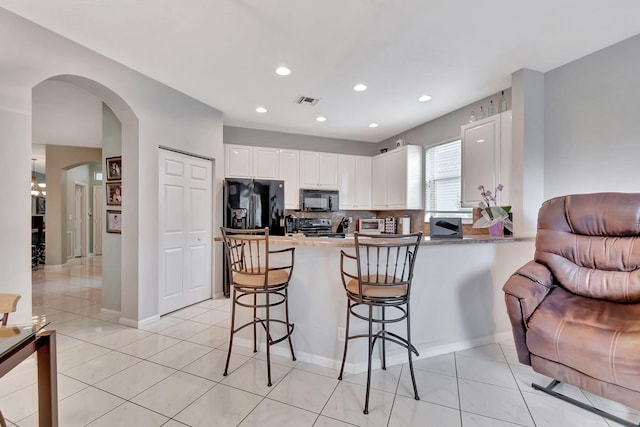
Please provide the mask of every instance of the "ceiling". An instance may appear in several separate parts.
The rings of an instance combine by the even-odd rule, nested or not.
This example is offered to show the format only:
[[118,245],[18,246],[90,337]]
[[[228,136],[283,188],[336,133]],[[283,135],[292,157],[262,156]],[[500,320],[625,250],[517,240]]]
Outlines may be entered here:
[[[0,0],[0,6],[47,28],[222,111],[226,125],[373,142],[380,141],[509,87],[511,73],[523,67],[545,72],[634,35],[640,33],[640,1],[618,0],[614,3],[598,0],[541,0],[537,1],[507,0],[472,1],[468,0],[193,0],[186,2],[163,0]],[[300,95],[321,99],[315,107],[294,103]],[[287,65],[293,72],[285,78],[273,72],[279,65]],[[366,83],[368,90],[358,93],[351,88],[357,83]],[[430,102],[417,102],[417,98],[425,93],[433,97]],[[259,105],[268,108],[263,115],[254,111]],[[320,114],[328,119],[323,124],[314,120]],[[373,122],[380,124],[376,129],[367,126]]]

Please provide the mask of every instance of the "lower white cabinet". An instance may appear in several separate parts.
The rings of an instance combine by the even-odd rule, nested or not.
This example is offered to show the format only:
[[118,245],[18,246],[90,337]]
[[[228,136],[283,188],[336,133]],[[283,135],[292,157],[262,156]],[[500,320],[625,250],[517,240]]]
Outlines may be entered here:
[[338,185],[340,204],[340,209],[363,210],[367,210],[371,209],[372,186],[371,179],[372,161],[371,157],[348,155],[338,155]]
[[423,170],[424,158],[423,146],[407,145],[374,157],[372,165],[372,179],[373,209],[380,210],[424,209],[424,187]]

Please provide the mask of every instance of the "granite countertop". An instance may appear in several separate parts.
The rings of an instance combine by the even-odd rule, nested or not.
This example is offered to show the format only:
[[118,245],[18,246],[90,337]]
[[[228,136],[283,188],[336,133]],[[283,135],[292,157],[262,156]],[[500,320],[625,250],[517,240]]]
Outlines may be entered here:
[[[280,245],[303,246],[334,247],[353,247],[354,243],[354,239],[352,233],[343,238],[321,237],[307,237],[300,233],[297,234],[282,236],[270,236],[270,240],[271,244]],[[425,246],[432,245],[472,244],[493,243],[502,243],[524,241],[531,241],[535,239],[535,236],[508,236],[500,238],[491,237],[487,235],[470,235],[465,236],[461,239],[447,238],[432,239],[428,236],[423,238],[421,245]]]

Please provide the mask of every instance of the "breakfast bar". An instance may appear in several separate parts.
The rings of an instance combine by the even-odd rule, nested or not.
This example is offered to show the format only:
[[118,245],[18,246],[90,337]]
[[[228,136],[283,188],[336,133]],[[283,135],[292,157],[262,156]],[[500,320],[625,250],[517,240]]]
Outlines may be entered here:
[[[411,293],[412,341],[420,354],[420,359],[510,338],[511,328],[505,307],[502,286],[510,275],[519,267],[531,259],[534,251],[534,239],[530,237],[517,237],[491,238],[487,236],[471,236],[461,239],[437,239],[423,238],[416,262]],[[295,264],[289,290],[289,313],[295,328],[292,338],[298,360],[333,368],[339,368],[343,352],[346,317],[346,298],[340,276],[340,252],[354,253],[354,236],[343,238],[293,236],[269,236],[272,250],[295,246]],[[345,371],[353,373],[366,371],[366,359],[360,356],[366,353],[366,340],[356,340],[351,343]],[[406,350],[389,344],[387,351],[387,365],[406,363]],[[351,334],[366,332],[367,324],[361,321],[351,321]],[[250,348],[251,336],[248,330],[240,333],[236,343]],[[290,357],[287,345],[272,347],[273,354]],[[407,334],[403,326],[390,325],[388,329],[402,335]],[[238,316],[249,319],[250,313],[239,309]],[[380,366],[377,358],[373,366]]]

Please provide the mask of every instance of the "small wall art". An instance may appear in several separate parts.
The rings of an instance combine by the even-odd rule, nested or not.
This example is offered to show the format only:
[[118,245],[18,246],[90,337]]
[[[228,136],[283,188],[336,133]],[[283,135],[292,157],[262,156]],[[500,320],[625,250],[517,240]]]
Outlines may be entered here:
[[122,185],[121,181],[116,182],[106,182],[106,189],[107,205],[114,206],[120,206],[122,201]]
[[107,181],[116,180],[120,180],[122,176],[121,174],[122,170],[122,161],[120,156],[118,157],[114,157],[106,158]]
[[107,222],[106,231],[109,233],[114,233],[121,234],[122,228],[122,218],[121,211],[113,210],[107,210]]

